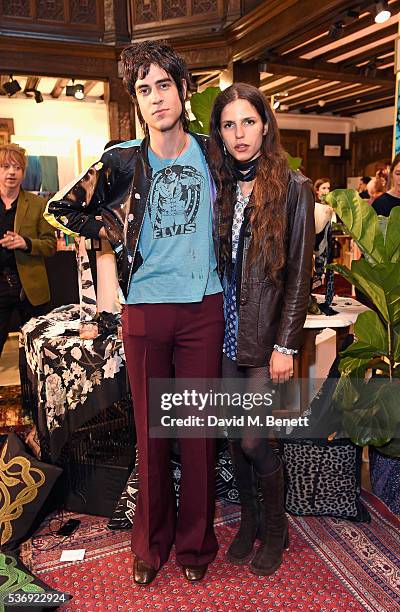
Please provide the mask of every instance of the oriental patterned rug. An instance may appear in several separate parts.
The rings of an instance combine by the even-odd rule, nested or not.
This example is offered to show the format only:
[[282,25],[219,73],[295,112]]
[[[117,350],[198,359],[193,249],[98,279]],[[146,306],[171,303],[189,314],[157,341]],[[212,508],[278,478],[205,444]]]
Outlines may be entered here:
[[[356,524],[338,519],[290,517],[291,549],[285,553],[283,564],[274,576],[267,578],[253,576],[246,567],[233,566],[225,560],[224,553],[232,537],[237,519],[237,507],[223,507],[216,525],[216,531],[220,546],[218,557],[210,567],[205,581],[193,585],[185,581],[173,553],[150,587],[137,587],[133,582],[131,573],[132,559],[127,531],[110,532],[106,527],[107,519],[80,515],[81,526],[69,540],[59,545],[59,539],[48,532],[57,529],[57,520],[44,524],[31,549],[31,561],[34,573],[54,588],[74,594],[74,598],[62,610],[66,612],[116,610],[139,612],[143,610],[196,611],[250,610],[263,612],[267,610],[303,610],[311,612],[345,610],[391,611],[400,609],[400,521],[373,494],[363,493],[363,499],[373,519],[370,524]],[[74,563],[59,563],[61,549],[86,548],[85,560]]]

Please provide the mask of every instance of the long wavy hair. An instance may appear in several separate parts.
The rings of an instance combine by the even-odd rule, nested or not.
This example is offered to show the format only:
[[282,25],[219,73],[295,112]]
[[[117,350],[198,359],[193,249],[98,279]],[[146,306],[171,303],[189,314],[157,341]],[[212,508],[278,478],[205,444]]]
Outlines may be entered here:
[[263,138],[252,196],[253,207],[250,216],[252,235],[249,251],[249,264],[257,262],[264,270],[269,279],[279,285],[280,273],[285,263],[285,250],[286,216],[282,213],[287,191],[289,170],[287,157],[281,145],[279,131],[275,117],[265,97],[256,87],[243,83],[235,83],[220,93],[215,100],[211,117],[210,140],[210,151],[211,167],[217,188],[217,207],[219,219],[219,236],[221,244],[222,266],[231,260],[231,245],[232,223],[235,203],[236,181],[234,173],[234,159],[226,150],[220,133],[222,112],[225,106],[238,99],[247,100],[255,109],[268,129],[266,134]]

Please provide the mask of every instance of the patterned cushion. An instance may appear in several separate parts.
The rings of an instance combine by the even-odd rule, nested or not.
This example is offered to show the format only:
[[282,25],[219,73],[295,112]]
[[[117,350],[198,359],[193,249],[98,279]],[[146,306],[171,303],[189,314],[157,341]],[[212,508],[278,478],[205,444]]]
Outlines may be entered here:
[[56,481],[62,472],[61,468],[43,463],[34,458],[26,451],[23,442],[14,434],[10,434],[0,452],[0,549],[5,550],[14,550],[22,541],[28,537],[29,531]]
[[[136,454],[136,459],[135,466],[129,478],[111,519],[108,524],[109,529],[127,529],[131,528],[135,511],[137,495],[139,490],[138,469],[138,458]],[[216,465],[216,498],[224,501],[238,503],[239,496],[234,476],[234,472],[232,463],[226,440],[219,441],[218,457]],[[171,468],[174,488],[177,499],[177,503],[179,503],[179,493],[181,474],[181,466],[178,455],[173,454],[171,458]]]
[[360,488],[361,449],[347,440],[336,440],[332,442],[321,441],[315,440],[284,440],[281,444],[286,472],[286,511],[296,515],[306,515],[329,516],[360,521],[366,521],[370,520],[369,514],[359,500]]
[[[30,572],[18,558],[9,554],[0,553],[0,602],[2,602],[5,595],[18,593],[18,595],[37,594],[41,594],[56,590],[49,587]],[[12,606],[5,605],[4,609],[0,603],[0,610],[11,610],[14,612],[25,612],[32,609],[39,611],[45,608],[37,604],[34,609],[27,604],[19,606],[12,605]],[[67,601],[73,597],[68,594],[63,601]],[[51,608],[55,610],[57,606]],[[46,606],[48,611],[50,608]]]

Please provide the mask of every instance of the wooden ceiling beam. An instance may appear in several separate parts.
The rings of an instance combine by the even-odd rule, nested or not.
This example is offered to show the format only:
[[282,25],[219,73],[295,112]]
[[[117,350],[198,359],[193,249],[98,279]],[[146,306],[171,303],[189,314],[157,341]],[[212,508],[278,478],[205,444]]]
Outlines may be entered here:
[[361,113],[376,110],[390,106],[394,103],[389,100],[389,101],[382,100],[382,101],[373,102],[365,106],[360,109],[358,107],[360,105],[357,105],[357,109],[353,106],[353,107],[346,110],[346,116],[353,116],[359,113]]
[[390,86],[394,81],[393,73],[389,70],[382,70],[376,77],[366,76],[360,73],[358,69],[343,68],[342,66],[326,62],[318,62],[314,60],[302,60],[298,59],[287,62],[281,57],[280,59],[265,60],[266,67],[266,71],[270,72],[285,73],[292,76],[308,77],[314,79],[334,80],[351,83],[356,82],[386,86]]
[[234,61],[244,61],[260,57],[266,49],[270,49],[289,37],[295,37],[300,30],[313,27],[320,18],[330,19],[335,14],[348,8],[353,3],[349,0],[325,0],[317,3],[313,0],[271,0],[261,4],[248,14],[231,25],[226,32],[231,43]]
[[[394,100],[394,94],[390,92],[384,91],[380,91],[372,94],[361,96],[352,96],[348,98],[350,99],[339,101],[326,105],[323,110],[325,112],[340,112],[344,109],[353,108],[360,108],[369,103],[382,100]],[[313,107],[309,107],[311,108],[304,109],[304,112],[313,112]],[[361,100],[358,104],[354,101],[359,98]]]
[[9,77],[4,75],[0,75],[0,95],[6,95],[5,89],[4,91],[3,89],[3,84],[4,84],[9,81]]
[[91,90],[97,85],[98,81],[94,80],[87,80],[89,81],[85,81],[84,88],[85,97],[87,95],[88,95]]
[[281,75],[275,74],[271,76],[260,80],[260,87],[263,87],[275,82],[277,80],[285,77],[285,75]]
[[[381,55],[387,54],[394,49],[394,40],[380,45],[378,45],[367,50],[362,53],[355,55],[350,58],[339,63],[333,64],[334,65],[340,67],[340,70],[350,68],[354,68],[358,64],[364,61],[373,61]],[[364,44],[363,43],[361,38],[360,45]]]
[[[315,22],[313,26],[307,29],[303,29],[296,37],[290,40],[285,39],[284,43],[278,45],[272,50],[281,55],[287,53],[286,57],[299,57],[323,47],[333,42],[333,40],[329,35],[328,31],[331,24],[338,20],[338,13],[335,17],[327,18],[319,22]],[[374,18],[372,14],[368,13],[369,14],[344,25],[344,31],[343,38],[359,32],[365,28],[374,25]],[[396,0],[389,4],[393,15],[400,9],[400,0]],[[325,30],[326,34],[316,40],[310,40]],[[304,45],[291,53],[290,50],[299,45]],[[308,44],[305,44],[308,40],[312,41]],[[354,3],[351,4],[354,8]]]
[[397,34],[398,30],[398,25],[393,23],[390,27],[384,28],[346,44],[341,45],[327,52],[317,56],[318,61],[328,61],[340,55],[356,50],[365,45],[377,42],[388,36]]
[[[338,12],[334,13],[332,11],[329,15],[325,15],[320,19],[313,22],[310,26],[299,31],[290,39],[278,44],[274,51],[288,56],[297,56],[305,54],[315,50],[334,41],[329,35],[329,29],[330,25],[338,20]],[[374,18],[370,14],[360,19],[357,19],[344,25],[344,36],[350,35],[374,23]],[[320,34],[325,34],[316,40],[311,40]],[[290,50],[302,44],[302,47],[292,51]]]
[[[306,109],[304,102],[300,105],[296,103],[292,105],[288,102],[291,110],[302,107],[307,112],[311,109],[323,108],[323,112],[330,112],[336,107],[344,104],[347,105],[351,103],[355,104],[357,99],[366,100],[371,100],[378,99],[385,96],[394,95],[392,91],[383,89],[375,90],[370,93],[364,89],[360,88],[355,91],[351,90],[347,92],[343,92],[343,96],[339,98],[333,95],[333,100],[328,97],[320,96],[325,101],[325,105],[321,108],[316,101],[311,107],[308,103]],[[312,100],[308,101],[312,103]]]
[[54,98],[59,98],[63,90],[66,86],[68,83],[70,79],[68,78],[58,78],[51,92],[51,96]]
[[332,82],[332,79],[328,80],[315,80],[311,83],[307,78],[307,83],[301,86],[295,87],[291,90],[290,95],[292,96],[298,93],[303,93],[310,90],[314,89],[317,87],[328,84]]
[[34,76],[29,76],[26,81],[26,83],[24,89],[24,93],[28,90],[37,89],[40,81],[40,77]]
[[273,95],[282,91],[290,91],[294,88],[298,89],[297,88],[300,84],[304,84],[308,82],[308,79],[304,77],[296,77],[289,81],[276,86],[264,89],[261,85],[260,90],[267,96]]
[[[314,95],[313,91],[308,97],[307,95],[296,98],[291,101],[290,97],[284,102],[290,106],[291,110],[294,109],[303,107],[314,100],[319,101],[317,100],[323,99],[327,104],[330,97],[336,97],[342,93],[343,97],[354,94],[355,97],[359,97],[363,91],[369,87],[368,85],[361,86],[357,85],[348,85],[349,89],[343,90],[343,83],[339,86],[318,90]],[[354,88],[356,88],[356,93],[354,93]]]

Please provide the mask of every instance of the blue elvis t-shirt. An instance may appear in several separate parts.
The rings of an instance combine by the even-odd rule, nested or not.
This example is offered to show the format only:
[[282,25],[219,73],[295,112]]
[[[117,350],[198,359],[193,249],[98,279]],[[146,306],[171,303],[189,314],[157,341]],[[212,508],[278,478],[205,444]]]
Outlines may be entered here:
[[176,161],[157,157],[149,148],[149,161],[152,168],[152,182],[138,247],[144,262],[133,275],[126,302],[130,304],[147,303],[180,303],[201,302],[204,296],[221,292],[222,288],[217,273],[217,267],[212,234],[212,217],[209,173],[201,150],[192,135],[189,147]]

